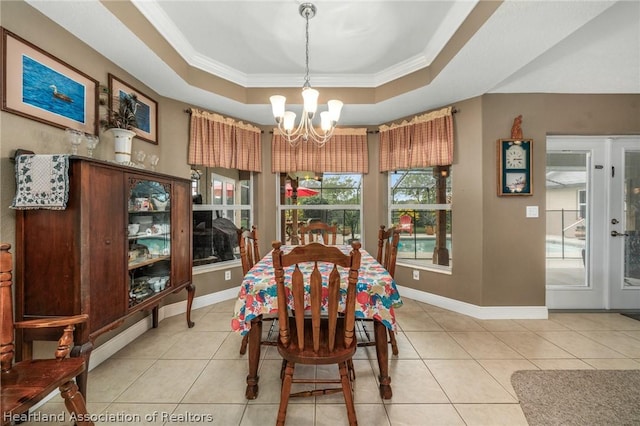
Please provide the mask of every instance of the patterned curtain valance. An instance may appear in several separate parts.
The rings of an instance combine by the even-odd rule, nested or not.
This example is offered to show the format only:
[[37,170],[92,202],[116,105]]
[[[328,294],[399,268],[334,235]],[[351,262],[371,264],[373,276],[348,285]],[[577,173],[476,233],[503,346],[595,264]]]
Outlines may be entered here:
[[216,167],[261,172],[261,131],[258,127],[221,116],[221,115],[192,108],[191,113],[188,163],[192,165],[202,165],[208,167]]
[[334,136],[320,149],[313,143],[300,142],[297,146],[292,147],[276,128],[274,129],[272,141],[272,173],[304,171],[346,173],[368,173],[368,161],[367,132],[365,128],[341,128],[335,130]]
[[453,116],[452,107],[449,107],[414,117],[411,121],[404,121],[398,124],[380,126],[379,162],[380,172],[395,170],[418,168],[441,165],[451,165],[453,158]]

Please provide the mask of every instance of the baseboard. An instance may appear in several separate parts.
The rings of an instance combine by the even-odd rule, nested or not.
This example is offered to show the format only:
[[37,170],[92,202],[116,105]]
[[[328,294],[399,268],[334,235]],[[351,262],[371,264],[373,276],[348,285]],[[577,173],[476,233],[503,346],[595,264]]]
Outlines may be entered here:
[[400,294],[414,300],[429,304],[479,319],[487,320],[490,319],[548,319],[548,310],[546,306],[479,306],[422,291],[402,286],[397,286]]

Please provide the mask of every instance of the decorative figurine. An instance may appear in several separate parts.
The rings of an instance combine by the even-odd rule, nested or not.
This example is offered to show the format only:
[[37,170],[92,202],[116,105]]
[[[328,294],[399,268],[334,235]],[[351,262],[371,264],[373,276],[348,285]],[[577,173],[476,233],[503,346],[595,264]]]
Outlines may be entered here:
[[511,131],[511,139],[514,140],[522,140],[523,138],[523,134],[521,126],[522,122],[522,115],[518,115],[514,120]]

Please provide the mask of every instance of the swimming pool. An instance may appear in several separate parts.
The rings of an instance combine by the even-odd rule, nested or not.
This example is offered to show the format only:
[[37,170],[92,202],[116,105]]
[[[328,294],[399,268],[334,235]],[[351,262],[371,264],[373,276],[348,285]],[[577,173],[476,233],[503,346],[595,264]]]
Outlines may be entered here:
[[584,240],[580,243],[574,243],[573,241],[564,243],[564,253],[563,252],[563,243],[559,241],[554,241],[546,240],[546,258],[562,258],[564,254],[564,258],[582,258],[582,251],[585,247],[584,246]]
[[[398,246],[398,252],[407,253],[407,252],[412,253],[416,251],[419,252],[423,252],[432,253],[434,249],[435,245],[435,237],[416,237],[418,238],[401,239]],[[449,237],[447,240],[447,248],[451,251],[451,241]]]
[[[432,254],[435,246],[435,237],[417,237],[415,238],[402,238],[398,246],[398,250],[399,254],[418,253]],[[564,258],[581,258],[584,247],[584,241],[576,242],[572,241],[568,242],[564,242]],[[546,258],[563,258],[563,245],[562,241],[546,240]],[[447,248],[451,254],[451,239],[447,237]]]

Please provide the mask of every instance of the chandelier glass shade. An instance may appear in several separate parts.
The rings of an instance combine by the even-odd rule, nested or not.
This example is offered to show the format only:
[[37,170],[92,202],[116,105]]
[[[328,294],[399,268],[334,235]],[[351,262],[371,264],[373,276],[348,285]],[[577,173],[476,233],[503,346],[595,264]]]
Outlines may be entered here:
[[307,142],[311,141],[323,147],[333,134],[340,115],[343,104],[340,100],[328,100],[328,111],[320,112],[320,132],[313,127],[313,120],[317,111],[319,92],[311,87],[309,76],[309,20],[316,15],[316,6],[310,3],[304,3],[299,6],[299,12],[306,22],[306,67],[305,80],[302,91],[303,105],[302,115],[299,124],[295,125],[296,114],[291,111],[286,111],[285,104],[287,99],[281,95],[274,95],[270,97],[273,114],[280,131],[290,145],[295,146],[301,141]]

